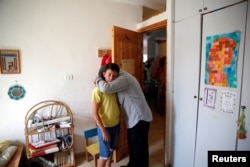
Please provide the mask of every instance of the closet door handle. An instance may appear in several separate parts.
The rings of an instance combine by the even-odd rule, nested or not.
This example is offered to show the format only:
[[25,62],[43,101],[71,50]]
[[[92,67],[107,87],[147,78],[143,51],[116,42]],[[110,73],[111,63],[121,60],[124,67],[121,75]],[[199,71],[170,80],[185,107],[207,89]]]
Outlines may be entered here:
[[241,106],[241,109],[245,109],[247,107],[245,106]]
[[204,98],[199,98],[200,101],[204,100],[202,99]]
[[197,96],[195,94],[193,98],[197,98]]

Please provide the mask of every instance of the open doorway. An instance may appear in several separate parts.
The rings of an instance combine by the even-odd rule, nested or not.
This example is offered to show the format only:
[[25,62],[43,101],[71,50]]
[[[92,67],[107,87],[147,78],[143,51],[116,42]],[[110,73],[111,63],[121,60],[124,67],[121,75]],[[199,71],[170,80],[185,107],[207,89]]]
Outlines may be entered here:
[[144,33],[143,36],[143,53],[144,75],[144,93],[149,105],[152,109],[156,109],[156,112],[163,116],[165,116],[166,108],[165,106],[166,102],[166,28],[162,28],[154,31]]
[[165,119],[166,111],[166,26],[160,29],[149,31],[143,33],[143,53],[144,75],[144,93],[147,101],[152,111],[154,119],[151,124],[149,135],[149,143],[150,161],[159,161],[153,164],[159,164],[165,165],[165,133],[166,117]]

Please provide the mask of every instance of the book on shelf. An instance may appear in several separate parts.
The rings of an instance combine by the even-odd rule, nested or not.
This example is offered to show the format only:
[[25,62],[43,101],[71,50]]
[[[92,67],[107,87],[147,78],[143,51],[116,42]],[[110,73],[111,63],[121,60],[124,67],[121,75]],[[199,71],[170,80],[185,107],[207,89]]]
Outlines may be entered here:
[[59,166],[62,166],[68,164],[73,164],[74,162],[74,156],[73,149],[71,149],[65,152],[58,152],[54,154],[54,163]]
[[52,144],[54,144],[60,142],[60,140],[58,139],[53,140],[48,142],[42,142],[40,141],[35,143],[31,143],[31,145],[35,148],[39,148],[51,145]]
[[66,121],[70,121],[70,117],[68,116],[65,117],[57,118],[50,120],[46,120],[36,123],[31,124],[31,127],[37,127],[47,125],[54,124]]
[[32,157],[36,157],[48,154],[52,153],[57,152],[59,151],[59,147],[57,145],[51,148],[46,148],[46,147],[43,149],[39,151],[32,153],[31,154]]
[[58,145],[57,144],[53,144],[39,148],[35,148],[33,145],[29,144],[29,150],[31,153],[35,153],[40,151],[44,151],[44,150],[56,147],[58,147]]

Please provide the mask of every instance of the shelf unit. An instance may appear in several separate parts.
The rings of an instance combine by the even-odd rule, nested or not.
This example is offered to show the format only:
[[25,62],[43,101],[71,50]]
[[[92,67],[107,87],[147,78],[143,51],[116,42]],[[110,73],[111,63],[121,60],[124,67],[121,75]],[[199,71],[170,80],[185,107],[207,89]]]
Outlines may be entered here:
[[53,100],[46,100],[38,103],[29,109],[26,115],[25,120],[25,138],[26,154],[30,164],[31,160],[36,158],[42,163],[48,166],[75,167],[75,159],[73,146],[74,136],[74,131],[73,116],[71,111],[69,107],[64,103],[59,101]]

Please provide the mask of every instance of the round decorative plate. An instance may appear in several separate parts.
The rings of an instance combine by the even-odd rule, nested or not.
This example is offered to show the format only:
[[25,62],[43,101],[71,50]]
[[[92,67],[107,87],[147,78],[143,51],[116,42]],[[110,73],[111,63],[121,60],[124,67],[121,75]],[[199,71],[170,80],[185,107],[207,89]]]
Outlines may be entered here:
[[18,85],[13,85],[15,86],[11,86],[8,91],[8,94],[11,99],[16,100],[22,99],[25,95],[25,90],[22,86]]

